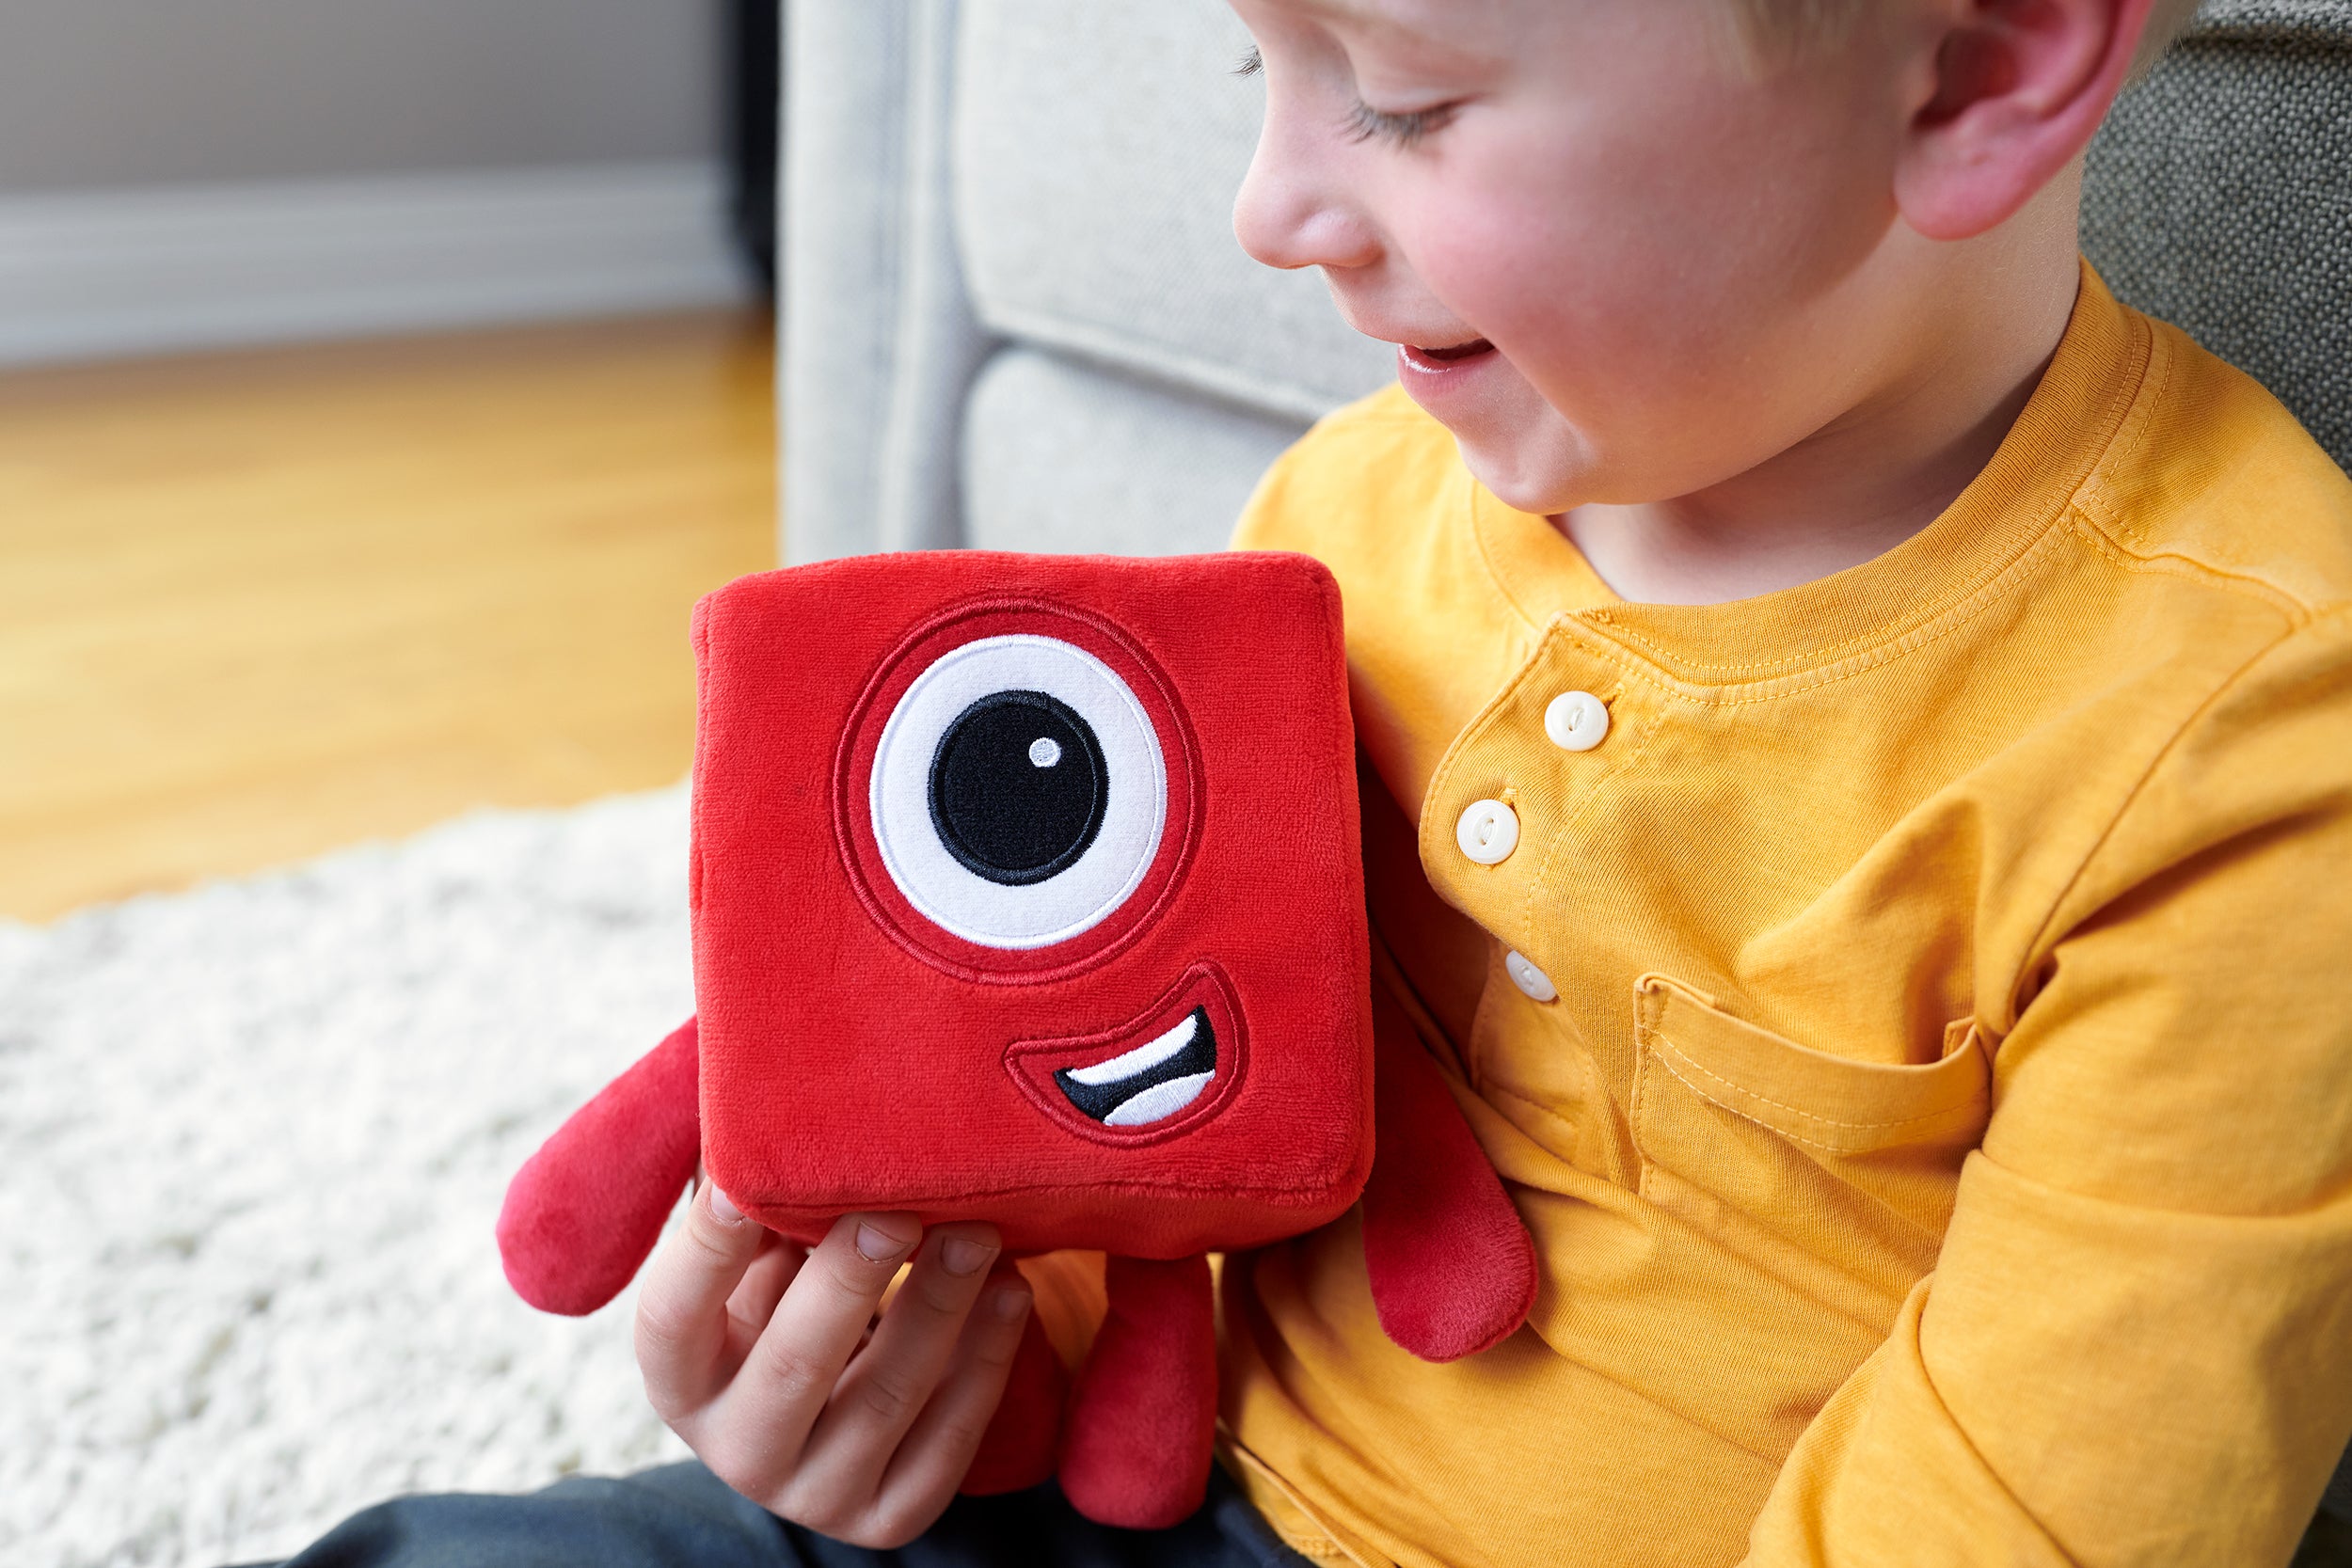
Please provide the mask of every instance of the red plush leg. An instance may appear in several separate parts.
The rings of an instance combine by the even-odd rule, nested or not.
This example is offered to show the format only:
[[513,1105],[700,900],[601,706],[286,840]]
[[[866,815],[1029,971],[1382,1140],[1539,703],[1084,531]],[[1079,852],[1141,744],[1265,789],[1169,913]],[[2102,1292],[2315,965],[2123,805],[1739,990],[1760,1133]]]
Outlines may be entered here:
[[1424,1360],[1448,1362],[1489,1348],[1518,1329],[1534,1302],[1538,1276],[1534,1243],[1440,1073],[1400,1007],[1377,986],[1374,987],[1375,1158],[1362,1200],[1364,1250],[1373,1295],[1383,1329],[1395,1343]]
[[1132,1528],[1162,1528],[1182,1521],[1202,1506],[1211,1462],[1216,1405],[1216,1353],[1207,1261],[1198,1256],[1168,1263],[1115,1257],[1106,1259],[1107,1314],[1076,1383],[1058,1476],[1064,1493],[1077,1511],[1099,1523]]
[[[960,1489],[966,1495],[984,1496],[1024,1490],[1041,1483],[1054,1474],[1067,1386],[1061,1365],[1048,1341],[1036,1313],[1032,1311],[999,1403]],[[1018,1275],[1009,1269],[1001,1271],[1004,1282],[1018,1283]]]
[[640,1268],[694,1170],[699,1149],[695,1021],[691,1019],[579,1111],[522,1166],[510,1185],[496,1230],[507,1277],[522,1299],[545,1311],[582,1316],[612,1301]]

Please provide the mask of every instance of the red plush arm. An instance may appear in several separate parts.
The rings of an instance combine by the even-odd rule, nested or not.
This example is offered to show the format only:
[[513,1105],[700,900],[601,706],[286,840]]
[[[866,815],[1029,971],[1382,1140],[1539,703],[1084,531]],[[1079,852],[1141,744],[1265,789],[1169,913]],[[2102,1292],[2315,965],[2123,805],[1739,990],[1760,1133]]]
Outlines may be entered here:
[[1107,1311],[1078,1378],[1068,1418],[1058,1481],[1076,1511],[1100,1523],[1129,1528],[1164,1528],[1179,1523],[1202,1506],[1212,1458],[1216,1410],[1216,1351],[1210,1273],[1204,1257],[1155,1262],[1114,1256],[1106,1259]]
[[566,1315],[586,1315],[611,1301],[626,1286],[650,1252],[669,1213],[693,1175],[699,1150],[696,1022],[691,1018],[567,1120],[522,1167],[510,1185],[496,1230],[507,1277],[518,1294],[536,1308]]
[[1534,1302],[1538,1277],[1533,1243],[1438,1068],[1397,1004],[1376,984],[1374,989],[1375,1158],[1362,1199],[1364,1249],[1372,1291],[1382,1328],[1396,1344],[1425,1360],[1448,1362],[1489,1348],[1518,1329]]

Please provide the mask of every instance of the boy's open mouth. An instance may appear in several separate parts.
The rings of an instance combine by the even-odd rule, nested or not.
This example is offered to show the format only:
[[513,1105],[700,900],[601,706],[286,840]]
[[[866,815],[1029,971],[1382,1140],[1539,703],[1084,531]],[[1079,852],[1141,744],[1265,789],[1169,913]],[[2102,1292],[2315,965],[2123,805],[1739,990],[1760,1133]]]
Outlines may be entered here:
[[1401,356],[1412,368],[1432,372],[1441,372],[1493,352],[1493,344],[1487,340],[1481,338],[1460,343],[1441,346],[1400,345]]

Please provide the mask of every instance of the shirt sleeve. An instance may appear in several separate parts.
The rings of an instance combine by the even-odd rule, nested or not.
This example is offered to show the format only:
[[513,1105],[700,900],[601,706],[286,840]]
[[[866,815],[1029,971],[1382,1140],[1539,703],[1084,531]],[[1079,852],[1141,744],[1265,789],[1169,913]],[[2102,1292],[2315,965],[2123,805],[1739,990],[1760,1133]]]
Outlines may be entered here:
[[1750,1565],[2286,1564],[2352,1429],[2352,640],[2343,614],[2312,621],[2274,645],[2213,698],[2166,752],[2055,908],[1994,1055],[1994,1108],[1981,1148],[1967,1160],[1936,1270],[1911,1292],[1893,1332],[1801,1436],[1753,1530]]

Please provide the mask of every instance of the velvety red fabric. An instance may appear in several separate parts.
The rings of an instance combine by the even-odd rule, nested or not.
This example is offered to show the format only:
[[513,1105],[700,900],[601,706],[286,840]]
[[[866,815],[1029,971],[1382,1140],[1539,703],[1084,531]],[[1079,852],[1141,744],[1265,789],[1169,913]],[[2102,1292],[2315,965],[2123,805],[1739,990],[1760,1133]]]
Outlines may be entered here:
[[1113,1257],[1106,1260],[1107,1313],[1072,1398],[1059,1476],[1062,1490],[1079,1512],[1100,1522],[1133,1528],[1168,1528],[1191,1514],[1203,1501],[1212,1456],[1216,1406],[1216,1371],[1210,1273],[1204,1257],[1162,1261]]
[[[1205,1251],[1256,1246],[1328,1223],[1366,1192],[1365,1243],[1384,1327],[1408,1351],[1443,1360],[1491,1345],[1522,1321],[1534,1293],[1533,1246],[1432,1062],[1399,1018],[1382,1033],[1375,1171],[1375,1045],[1353,746],[1337,587],[1306,557],[1256,553],[1146,561],[940,552],[833,562],[743,578],[704,599],[694,618],[699,699],[690,875],[699,1015],[574,1117],[516,1176],[499,1227],[509,1279],[534,1306],[578,1314],[611,1300],[644,1259],[697,1159],[744,1211],[791,1238],[813,1243],[847,1211],[890,1209],[998,1225],[1009,1255],[1070,1247],[1106,1251],[1109,1314],[1065,1409],[1062,1372],[1033,1322],[966,1490],[1015,1490],[1055,1470],[1082,1513],[1138,1528],[1174,1524],[1202,1500],[1215,1423],[1216,1373]],[[1157,848],[1116,911],[1067,942],[995,949],[930,922],[896,879],[873,826],[874,762],[898,702],[933,664],[978,639],[1046,637],[1080,649],[1122,682],[1166,764],[1165,815]],[[1190,1022],[1215,1039],[1213,1076],[1183,1109],[1129,1127],[1076,1102],[1061,1076],[1106,1063]]]
[[[1273,1241],[1329,1221],[1359,1192],[1372,1154],[1368,955],[1340,605],[1328,572],[1304,556],[1249,553],[1147,560],[943,551],[836,561],[741,578],[704,599],[695,616],[700,705],[693,802],[693,901],[706,1168],[743,1209],[782,1232],[812,1242],[844,1211],[872,1207],[994,1222],[1014,1253],[1074,1246],[1165,1259]],[[898,695],[940,657],[985,637],[1052,636],[1096,657],[1132,688],[1165,756],[1169,800],[1159,855],[1126,905],[1078,939],[1030,951],[991,950],[928,923],[898,891],[877,854],[868,801],[875,748]],[[1073,1067],[1141,1042],[1174,993],[1193,983],[1232,1017],[1208,1113],[1167,1128],[1082,1130],[1039,1098],[1040,1042],[1067,1043]]]
[[1381,1327],[1396,1344],[1424,1360],[1448,1362],[1489,1348],[1518,1329],[1534,1303],[1538,1281],[1534,1244],[1438,1069],[1397,1005],[1382,992],[1374,999],[1376,1048],[1376,1132],[1381,1153],[1363,1196],[1362,1236],[1370,1285]]
[[[1041,1483],[1055,1474],[1061,1437],[1062,1416],[1068,1386],[1062,1368],[1034,1311],[1028,1321],[1001,1400],[959,1490],[968,1495],[985,1496],[1023,1490]],[[1009,1268],[1000,1271],[1007,1281],[1017,1277]]]
[[541,1310],[581,1316],[603,1306],[622,1290],[649,1255],[673,1207],[692,1179],[698,1154],[696,1022],[691,1019],[572,1117],[521,1168],[509,1187],[496,1229],[506,1276],[520,1297]]

